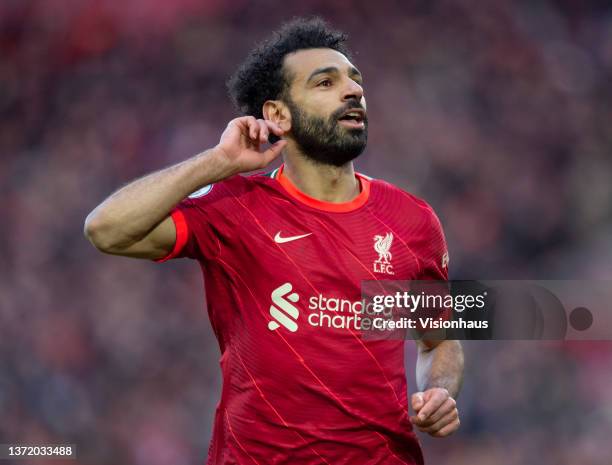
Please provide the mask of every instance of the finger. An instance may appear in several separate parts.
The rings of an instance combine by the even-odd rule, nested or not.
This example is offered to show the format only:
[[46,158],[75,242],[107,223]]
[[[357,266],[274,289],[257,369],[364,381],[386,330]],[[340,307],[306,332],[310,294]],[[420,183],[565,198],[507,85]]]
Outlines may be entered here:
[[[419,416],[414,415],[416,416],[410,416],[409,419],[412,424],[421,429],[423,428],[427,428],[435,424],[436,422],[431,419],[431,416],[424,419],[420,419]],[[451,414],[449,412],[447,415]],[[439,418],[437,421],[441,420]]]
[[278,136],[282,136],[284,134],[284,130],[276,123],[270,120],[265,120],[265,122],[269,130],[274,134]]
[[268,165],[271,162],[280,155],[283,149],[287,145],[287,141],[281,139],[268,148],[267,150],[263,152],[263,158],[264,166]]
[[425,423],[432,424],[436,423],[438,421],[455,410],[456,410],[456,401],[450,396],[438,409],[425,419]]
[[421,392],[416,392],[418,393],[414,393],[411,397],[411,402],[413,410],[418,413],[418,411],[422,408],[424,404],[423,393]]
[[259,119],[257,121],[259,128],[259,141],[262,143],[266,143],[268,140],[269,132],[268,127],[264,120]]
[[420,431],[432,434],[438,432],[446,426],[455,421],[458,417],[458,411],[454,411],[432,424],[419,427]]
[[259,129],[259,125],[254,117],[250,116],[249,116],[247,120],[248,127],[249,131],[249,137],[254,140],[258,138]]
[[449,397],[447,389],[441,389],[437,388],[427,394],[430,394],[429,398],[418,412],[418,416],[420,420],[424,420],[439,408],[446,400]]
[[243,116],[234,120],[229,124],[235,124],[241,131],[246,137],[251,138],[252,134],[251,135],[252,121],[255,119],[251,116]]
[[445,437],[449,436],[459,429],[460,425],[460,421],[458,418],[437,432],[432,434],[433,437]]

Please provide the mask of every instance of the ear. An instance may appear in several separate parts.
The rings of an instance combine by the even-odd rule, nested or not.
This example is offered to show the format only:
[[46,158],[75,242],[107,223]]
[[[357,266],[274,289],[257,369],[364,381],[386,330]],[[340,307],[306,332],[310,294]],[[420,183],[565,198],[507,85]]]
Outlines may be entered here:
[[262,111],[264,119],[272,121],[276,123],[286,132],[291,129],[291,115],[287,106],[280,100],[267,100],[263,106]]

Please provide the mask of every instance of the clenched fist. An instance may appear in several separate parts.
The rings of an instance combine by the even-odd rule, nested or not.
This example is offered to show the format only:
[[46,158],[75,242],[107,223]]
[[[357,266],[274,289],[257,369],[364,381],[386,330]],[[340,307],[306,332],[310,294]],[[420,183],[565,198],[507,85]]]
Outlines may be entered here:
[[445,437],[450,435],[458,429],[460,424],[459,416],[455,401],[444,388],[432,388],[422,392],[418,392],[412,395],[411,399],[412,407],[415,412],[415,416],[410,417],[412,424],[419,428],[420,431],[425,432],[434,437]]
[[285,133],[277,124],[271,121],[260,119],[256,119],[251,115],[232,119],[221,136],[219,144],[215,148],[217,153],[222,157],[229,167],[231,172],[238,173],[252,171],[266,166],[280,155],[287,142],[281,139],[265,150],[260,147],[267,142],[270,132],[280,137]]

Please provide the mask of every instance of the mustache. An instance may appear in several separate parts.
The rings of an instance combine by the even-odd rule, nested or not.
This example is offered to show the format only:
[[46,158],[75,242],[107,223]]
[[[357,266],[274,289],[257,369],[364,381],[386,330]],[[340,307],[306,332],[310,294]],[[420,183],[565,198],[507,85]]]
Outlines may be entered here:
[[351,100],[345,105],[340,108],[334,112],[331,116],[331,120],[335,122],[339,119],[341,115],[348,111],[353,110],[360,110],[364,111],[364,116],[363,120],[367,123],[367,113],[365,109],[358,100]]

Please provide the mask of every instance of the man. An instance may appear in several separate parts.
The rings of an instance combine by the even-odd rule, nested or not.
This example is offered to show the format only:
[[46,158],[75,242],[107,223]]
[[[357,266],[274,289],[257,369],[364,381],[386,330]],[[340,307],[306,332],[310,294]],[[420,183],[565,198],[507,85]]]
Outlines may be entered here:
[[[362,280],[397,279],[447,279],[446,246],[439,222],[431,208],[424,202],[383,181],[355,173],[352,162],[366,147],[368,124],[362,78],[345,47],[345,35],[332,30],[321,19],[299,19],[285,25],[271,39],[257,47],[229,82],[231,97],[245,116],[230,121],[217,146],[188,160],[135,181],[110,196],[87,217],[85,234],[96,247],[106,253],[163,261],[180,256],[199,260],[204,274],[210,321],[220,344],[223,387],[208,458],[208,464],[423,464],[421,449],[411,425],[438,438],[450,435],[460,426],[455,401],[461,382],[463,363],[462,347],[454,341],[419,342],[417,380],[420,391],[410,397],[415,416],[409,417],[402,340],[367,340],[361,337],[358,305]],[[263,168],[283,153],[284,164],[269,173],[245,176],[239,174]],[[268,148],[261,148],[269,139],[277,141]]]

